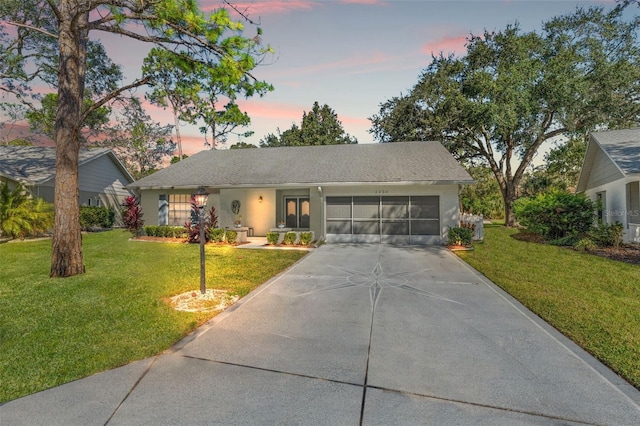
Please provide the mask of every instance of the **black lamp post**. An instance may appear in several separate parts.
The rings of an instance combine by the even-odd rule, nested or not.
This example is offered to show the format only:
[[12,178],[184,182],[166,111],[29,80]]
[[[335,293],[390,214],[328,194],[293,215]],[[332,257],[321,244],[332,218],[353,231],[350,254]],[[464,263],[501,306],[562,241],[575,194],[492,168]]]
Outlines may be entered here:
[[199,225],[200,259],[200,290],[202,294],[206,294],[205,271],[205,266],[204,245],[205,241],[204,218],[204,209],[207,203],[208,195],[209,195],[203,187],[199,187],[197,192],[194,197],[195,198],[195,202],[199,212]]

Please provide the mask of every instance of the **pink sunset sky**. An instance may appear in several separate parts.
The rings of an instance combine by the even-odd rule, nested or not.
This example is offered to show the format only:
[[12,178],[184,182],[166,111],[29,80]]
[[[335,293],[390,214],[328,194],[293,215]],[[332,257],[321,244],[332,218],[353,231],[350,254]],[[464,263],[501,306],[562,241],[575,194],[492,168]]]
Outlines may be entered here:
[[[255,76],[274,85],[276,89],[262,98],[240,99],[239,104],[251,116],[252,124],[239,132],[252,130],[254,135],[245,139],[232,134],[224,148],[240,141],[256,144],[269,133],[290,128],[293,123],[299,124],[304,111],[309,111],[315,101],[329,105],[338,115],[346,132],[357,138],[359,143],[376,142],[368,131],[372,125],[368,118],[377,113],[382,102],[409,91],[431,60],[431,54],[463,54],[465,41],[470,34],[480,35],[486,30],[502,30],[508,25],[518,22],[522,30],[540,30],[543,22],[555,16],[574,12],[576,8],[597,5],[612,8],[615,4],[613,0],[587,1],[564,0],[542,1],[503,0],[497,1],[471,1],[315,0],[234,1],[238,9],[245,11],[251,19],[258,22],[263,31],[262,41],[275,49],[275,54],[253,72]],[[140,75],[140,65],[148,47],[136,42],[98,33],[113,60],[123,66],[128,82]],[[204,138],[195,126],[181,127],[186,154],[192,154],[205,148]],[[170,111],[146,104],[151,115],[162,124],[174,124]],[[222,0],[199,0],[201,8],[210,11],[223,5]],[[253,37],[255,29],[248,25],[246,35]]]

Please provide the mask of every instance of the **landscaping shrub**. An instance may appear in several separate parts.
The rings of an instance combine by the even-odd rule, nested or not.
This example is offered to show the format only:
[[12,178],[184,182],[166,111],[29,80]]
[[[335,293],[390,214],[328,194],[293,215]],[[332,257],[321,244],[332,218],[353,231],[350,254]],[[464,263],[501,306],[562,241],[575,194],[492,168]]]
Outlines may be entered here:
[[571,247],[575,246],[581,239],[582,238],[578,235],[569,235],[564,237],[550,241],[549,244],[558,246]]
[[112,228],[115,218],[115,212],[111,207],[88,206],[80,206],[80,225],[83,230],[88,230],[98,228]]
[[216,229],[211,229],[209,232],[209,241],[212,241],[216,243],[220,243],[224,241],[225,234],[225,230],[221,228],[214,228]]
[[283,240],[283,244],[288,245],[293,245],[295,242],[297,237],[295,232],[286,232]]
[[227,243],[231,244],[235,244],[237,240],[237,231],[231,230],[227,230],[225,236]]
[[574,248],[579,251],[591,251],[596,249],[597,245],[589,238],[581,238],[574,246]]
[[144,226],[144,234],[147,236],[152,237],[156,237],[158,233],[157,228],[158,230],[158,226],[148,225],[149,226]]
[[465,227],[453,227],[449,228],[447,236],[448,244],[450,245],[467,246],[471,246],[473,236],[473,232],[471,228]]
[[[195,201],[195,197],[191,196],[191,221],[184,224],[184,231],[187,236],[188,243],[199,243],[200,236],[199,214],[199,210]],[[218,218],[216,214],[216,210],[213,205],[208,212],[206,212],[203,221],[204,227],[205,243],[209,241],[210,234],[210,230],[214,229],[218,227]]]
[[621,223],[617,222],[614,224],[605,224],[601,223],[591,229],[588,233],[589,238],[597,245],[601,247],[612,247],[619,248],[622,241],[623,231],[623,227]]
[[301,245],[308,245],[311,243],[313,236],[314,235],[310,232],[301,232],[299,235],[299,241]]
[[514,204],[514,212],[520,224],[527,227],[529,231],[540,234],[544,238],[548,240],[554,240],[569,236],[584,234],[592,227],[596,204],[583,194],[572,194],[565,192],[550,192],[540,194],[533,198],[521,198]]
[[133,196],[129,196],[125,198],[123,205],[124,207],[123,222],[128,231],[132,233],[134,237],[135,236],[139,235],[142,228],[144,224],[143,215],[142,209],[137,198]]
[[278,242],[279,237],[279,233],[277,232],[268,232],[266,235],[267,240],[268,244],[272,245],[276,245]]
[[54,216],[53,209],[53,205],[39,198],[32,198],[21,184],[17,184],[13,190],[10,190],[6,181],[0,187],[0,235],[13,238],[23,238],[44,233],[53,226]]

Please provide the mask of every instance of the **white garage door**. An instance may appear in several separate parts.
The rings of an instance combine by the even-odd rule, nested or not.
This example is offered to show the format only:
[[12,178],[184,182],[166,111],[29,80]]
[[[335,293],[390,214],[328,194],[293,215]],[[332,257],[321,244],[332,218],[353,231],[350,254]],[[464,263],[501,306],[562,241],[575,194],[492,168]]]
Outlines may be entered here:
[[440,243],[439,196],[349,196],[347,197],[326,197],[327,242],[345,242],[417,244]]

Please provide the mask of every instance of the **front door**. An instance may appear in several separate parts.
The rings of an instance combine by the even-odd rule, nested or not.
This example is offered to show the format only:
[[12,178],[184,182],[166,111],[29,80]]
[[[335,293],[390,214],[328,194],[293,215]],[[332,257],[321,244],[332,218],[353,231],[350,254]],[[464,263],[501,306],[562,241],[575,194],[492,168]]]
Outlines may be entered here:
[[286,227],[291,228],[299,228],[308,229],[310,226],[310,203],[309,198],[293,197],[285,197]]

